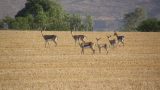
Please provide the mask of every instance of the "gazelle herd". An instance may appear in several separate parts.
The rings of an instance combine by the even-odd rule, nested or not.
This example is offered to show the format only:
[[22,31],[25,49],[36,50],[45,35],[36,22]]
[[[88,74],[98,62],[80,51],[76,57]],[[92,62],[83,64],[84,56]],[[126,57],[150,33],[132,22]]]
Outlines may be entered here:
[[[105,49],[107,55],[108,53],[108,48],[113,47],[113,48],[117,46],[117,44],[121,44],[119,43],[123,44],[124,47],[124,41],[125,37],[124,36],[120,36],[116,33],[118,32],[114,32],[113,36],[116,36],[116,39],[111,39],[112,36],[110,35],[108,36],[107,34],[107,38],[109,43],[108,44],[106,39],[106,42],[100,43],[98,42],[102,39],[100,38],[96,38],[97,43],[96,41],[96,43],[92,42],[86,42],[85,39],[86,38],[88,37],[85,35],[74,35],[72,31],[71,32],[72,38],[74,39],[75,45],[75,47],[77,43],[78,43],[81,49],[81,54],[84,54],[84,49],[88,49],[87,48],[92,50],[93,54],[95,54],[95,47],[96,45],[99,51],[100,54],[101,52],[102,51],[100,50]],[[47,42],[49,46],[49,41],[51,41],[55,43],[55,46],[57,46],[57,42],[58,38],[57,35],[43,35],[42,30],[41,31],[42,36],[45,41],[45,48],[47,44]]]

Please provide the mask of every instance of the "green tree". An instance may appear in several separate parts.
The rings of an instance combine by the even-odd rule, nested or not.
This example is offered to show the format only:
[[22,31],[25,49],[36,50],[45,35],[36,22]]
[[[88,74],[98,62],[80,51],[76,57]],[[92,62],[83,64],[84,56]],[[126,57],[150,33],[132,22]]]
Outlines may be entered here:
[[3,20],[2,18],[2,23],[4,23],[8,24],[8,28],[9,28],[13,27],[11,26],[12,24],[15,20],[12,18],[7,16],[7,18],[6,16]]
[[0,20],[0,29],[3,29],[3,24],[4,24],[2,20]]
[[30,27],[28,19],[23,17],[16,17],[15,22],[14,20],[11,24],[11,28],[14,29],[19,29],[20,30],[21,29],[26,30],[30,29]]
[[82,19],[80,15],[78,14],[69,14],[64,11],[60,4],[59,4],[54,0],[27,0],[25,7],[16,14],[15,19],[8,17],[3,20],[2,19],[1,25],[2,27],[2,23],[6,23],[8,24],[10,29],[30,29],[28,30],[35,29],[41,29],[46,28],[48,30],[82,30],[82,29],[84,25],[82,25]]
[[16,17],[24,17],[29,15],[27,14],[30,14],[34,16],[35,16],[40,12],[43,10],[44,12],[48,12],[49,10],[57,8],[61,8],[60,5],[53,0],[52,1],[50,0],[27,0],[27,4],[26,2],[25,7],[16,14]]
[[78,14],[74,14],[70,16],[70,22],[69,20],[70,25],[70,29],[73,31],[74,30],[75,31],[79,31],[82,24],[82,19],[80,15]]
[[27,15],[29,16],[25,17],[28,21],[29,27],[28,29],[30,30],[35,29],[34,23],[34,19],[32,15]]
[[143,21],[137,28],[138,31],[145,32],[156,32],[160,31],[160,20],[159,20],[155,18],[151,18],[153,19],[148,19]]
[[136,31],[137,26],[144,20],[145,20],[147,16],[145,11],[141,8],[136,8],[134,11],[127,14],[125,14],[124,18],[124,22],[123,31]]
[[86,16],[86,30],[89,31],[93,31],[93,20],[92,16],[88,16],[90,15]]
[[58,29],[63,29],[65,24],[63,23],[65,19],[64,18],[65,13],[61,6],[56,1],[52,0],[53,1],[49,0],[27,0],[27,3],[26,3],[24,8],[20,11],[17,13],[16,17],[25,17],[29,16],[32,17],[32,21],[34,22],[30,22],[30,26],[32,26],[31,30],[32,29],[42,28],[46,27],[46,29],[55,29],[60,30]]
[[39,28],[43,29],[41,28],[44,28],[47,20],[46,14],[42,11],[37,14],[39,15],[36,15],[34,19],[34,23],[38,24],[36,25],[37,29]]

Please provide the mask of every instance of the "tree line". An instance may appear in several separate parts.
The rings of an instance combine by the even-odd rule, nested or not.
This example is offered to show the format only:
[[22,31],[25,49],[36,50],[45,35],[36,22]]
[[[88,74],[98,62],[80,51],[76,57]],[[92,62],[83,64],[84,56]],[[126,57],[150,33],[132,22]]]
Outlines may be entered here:
[[[36,30],[40,29],[53,30],[61,31],[61,30],[65,31],[69,30],[76,31],[93,31],[93,17],[88,15],[82,18],[82,16],[78,14],[71,14],[64,11],[61,5],[54,0],[27,0],[27,1],[24,8],[18,12],[15,16],[15,18],[8,17],[4,17],[6,18],[0,20],[0,29],[7,29],[26,30]],[[147,16],[147,12],[142,8],[136,8],[135,10],[124,15],[123,22],[123,24],[120,30],[123,31],[132,31],[151,32],[156,32],[160,31],[160,20],[156,18],[148,18]]]
[[15,18],[8,17],[4,17],[6,18],[0,20],[0,28],[4,28],[20,30],[31,30],[44,29],[44,28],[47,30],[55,30],[59,31],[61,30],[65,31],[69,30],[86,31],[93,31],[93,20],[92,16],[86,15],[84,19],[83,17],[78,14],[72,14],[65,12],[60,4],[53,0],[27,0],[27,1],[24,8],[18,12],[15,16]]
[[128,13],[124,15],[123,21],[124,23],[121,29],[123,31],[133,31],[148,32],[159,32],[160,30],[160,20],[156,18],[148,18],[147,12],[142,8],[137,8],[132,12]]

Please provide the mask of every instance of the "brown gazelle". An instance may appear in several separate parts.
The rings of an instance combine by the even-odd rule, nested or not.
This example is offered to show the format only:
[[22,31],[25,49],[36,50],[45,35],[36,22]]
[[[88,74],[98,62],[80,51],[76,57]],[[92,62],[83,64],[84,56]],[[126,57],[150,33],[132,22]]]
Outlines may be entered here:
[[117,38],[118,44],[121,43],[123,44],[124,47],[124,41],[125,37],[124,36],[120,36],[116,33],[118,32],[114,32],[114,36],[118,37]]
[[116,40],[114,39],[110,40],[110,37],[112,36],[107,36],[108,39],[111,46],[114,47],[116,46]]
[[94,55],[95,53],[94,45],[96,45],[92,42],[82,42],[80,43],[79,41],[79,44],[81,48],[81,54],[84,54],[84,49],[90,48],[93,52]]
[[102,38],[96,38],[97,42],[98,50],[99,48],[99,53],[101,53],[101,49],[104,48],[108,54],[108,52],[107,48],[108,48],[106,43],[99,43],[99,40]]
[[75,42],[75,47],[76,45],[76,43],[80,41],[83,41],[84,43],[84,38],[86,38],[86,36],[84,35],[73,35],[73,32],[71,30],[71,34]]
[[47,43],[49,44],[49,41],[53,41],[55,44],[55,46],[57,46],[57,42],[58,38],[56,35],[43,35],[42,30],[41,31],[42,37],[44,38],[45,42],[45,48]]

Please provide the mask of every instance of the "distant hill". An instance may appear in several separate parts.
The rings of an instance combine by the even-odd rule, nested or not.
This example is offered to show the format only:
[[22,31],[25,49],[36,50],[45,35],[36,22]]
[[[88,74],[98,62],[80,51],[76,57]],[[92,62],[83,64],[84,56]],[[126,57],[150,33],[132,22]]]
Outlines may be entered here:
[[4,18],[6,16],[10,16],[14,17],[15,14],[25,6],[25,4],[26,0],[0,0],[0,18]]
[[[133,10],[137,7],[141,7],[145,8],[148,13],[150,17],[160,17],[160,0],[56,0],[63,6],[65,10],[70,12],[73,13],[80,13],[81,15],[85,15],[87,14],[92,15],[95,19],[95,29],[101,29],[101,30],[105,29],[111,30],[116,28],[121,25],[121,19],[123,18],[124,14],[129,12]],[[2,18],[6,16],[10,16],[14,17],[14,16],[19,10],[23,8],[26,1],[27,0],[1,0],[0,3],[0,18]]]

